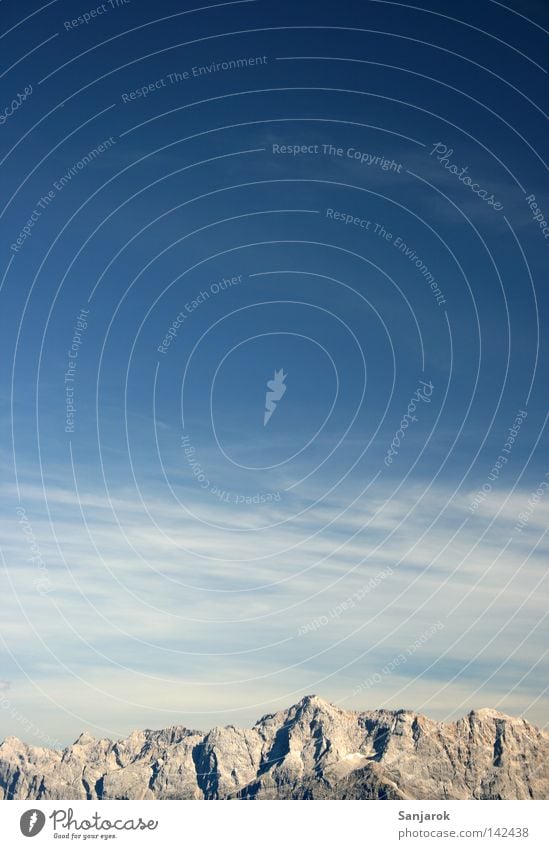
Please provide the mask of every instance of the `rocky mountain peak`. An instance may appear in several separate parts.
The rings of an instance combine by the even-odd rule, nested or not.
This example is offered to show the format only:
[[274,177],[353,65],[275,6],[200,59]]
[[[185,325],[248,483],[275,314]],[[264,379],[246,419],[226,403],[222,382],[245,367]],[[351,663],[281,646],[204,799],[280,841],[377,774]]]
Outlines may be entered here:
[[62,752],[26,745],[14,737],[7,738],[0,746],[0,798],[7,799],[302,799],[326,798],[343,799],[511,799],[549,799],[549,735],[521,719],[510,717],[488,708],[473,711],[455,722],[442,723],[407,710],[345,711],[315,695],[308,695],[289,708],[263,716],[251,729],[218,726],[205,734],[179,725],[159,730],[134,731],[127,737],[116,742],[95,738],[86,732]]
[[87,746],[95,743],[96,741],[92,735],[87,732],[82,732],[73,744],[73,746]]

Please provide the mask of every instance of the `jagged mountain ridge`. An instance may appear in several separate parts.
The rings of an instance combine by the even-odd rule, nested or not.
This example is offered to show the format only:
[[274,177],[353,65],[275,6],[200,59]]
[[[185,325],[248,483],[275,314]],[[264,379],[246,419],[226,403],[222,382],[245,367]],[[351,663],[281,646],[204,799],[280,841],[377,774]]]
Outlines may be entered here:
[[316,696],[308,696],[290,708],[262,717],[252,729],[216,727],[206,734],[179,726],[156,731],[135,731],[123,740],[96,739],[85,733],[62,751],[27,745],[11,736],[0,745],[0,798],[32,800],[135,799],[549,799],[549,735],[525,721],[487,709],[476,711],[453,723],[441,723],[409,711],[344,711]]

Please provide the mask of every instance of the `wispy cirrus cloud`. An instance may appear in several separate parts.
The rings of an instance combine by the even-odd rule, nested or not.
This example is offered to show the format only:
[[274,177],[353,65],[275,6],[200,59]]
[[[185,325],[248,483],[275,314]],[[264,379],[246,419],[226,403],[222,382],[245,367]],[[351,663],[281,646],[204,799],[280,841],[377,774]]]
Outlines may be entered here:
[[[445,488],[413,484],[394,494],[386,484],[376,486],[346,511],[342,493],[293,519],[287,517],[288,504],[270,505],[261,511],[262,523],[273,527],[247,533],[211,528],[160,494],[143,505],[127,491],[95,492],[80,492],[59,486],[46,489],[52,522],[45,515],[42,488],[31,482],[21,485],[21,498],[47,570],[48,592],[37,591],[37,570],[15,513],[4,522],[3,553],[10,572],[6,574],[5,659],[16,698],[45,707],[43,692],[66,711],[73,734],[83,725],[112,730],[112,717],[121,716],[116,732],[129,730],[119,706],[122,699],[134,724],[146,724],[155,711],[197,715],[204,725],[237,714],[239,721],[248,721],[267,698],[279,705],[303,692],[316,690],[349,706],[393,705],[398,697],[443,716],[454,714],[473,692],[473,705],[500,703],[515,711],[519,703],[526,707],[539,693],[539,677],[529,673],[544,655],[543,598],[547,544],[543,536],[549,514],[549,502],[540,501],[523,533],[512,535],[512,524],[528,497],[528,490],[490,497],[472,517],[469,494],[457,497]],[[444,623],[436,638],[420,646],[406,667],[396,668],[367,690],[359,686],[420,637],[435,622]],[[51,732],[59,735],[68,721],[51,705]],[[502,663],[506,673],[484,685],[485,670]],[[194,488],[188,489],[186,505],[191,512],[200,512]],[[531,718],[541,723],[547,701],[543,698],[534,706]],[[92,694],[100,692],[105,709],[97,714]],[[15,504],[13,488],[5,487],[3,504]],[[252,509],[241,512],[242,527]],[[502,534],[513,538],[502,547]],[[342,519],[329,525],[339,511]]]

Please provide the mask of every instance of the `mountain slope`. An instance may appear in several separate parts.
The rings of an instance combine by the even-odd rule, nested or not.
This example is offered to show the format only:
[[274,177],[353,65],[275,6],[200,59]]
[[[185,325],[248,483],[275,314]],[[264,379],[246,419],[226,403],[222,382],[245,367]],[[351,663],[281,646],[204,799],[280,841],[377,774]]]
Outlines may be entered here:
[[490,710],[474,711],[454,723],[439,723],[409,711],[346,712],[315,696],[308,696],[289,709],[262,717],[251,730],[219,726],[206,734],[178,726],[158,731],[137,731],[117,742],[82,734],[75,743],[62,751],[29,746],[10,736],[0,747],[0,799],[308,799],[549,799],[549,735],[524,721]]

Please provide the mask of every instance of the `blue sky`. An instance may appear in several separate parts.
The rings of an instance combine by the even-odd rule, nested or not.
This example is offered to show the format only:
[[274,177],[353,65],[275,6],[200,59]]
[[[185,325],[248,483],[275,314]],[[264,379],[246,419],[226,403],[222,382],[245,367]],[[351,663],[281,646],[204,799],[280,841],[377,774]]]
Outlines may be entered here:
[[[547,403],[547,254],[549,243],[538,220],[549,216],[544,140],[546,11],[542,3],[434,3],[421,9],[387,2],[321,4],[272,2],[124,4],[17,4],[4,0],[1,11],[0,142],[2,245],[0,283],[2,542],[1,734],[65,744],[84,728],[111,737],[145,725],[247,723],[312,691],[349,708],[406,707],[444,719],[487,705],[546,724]],[[282,368],[286,389],[264,426],[267,383]]]

